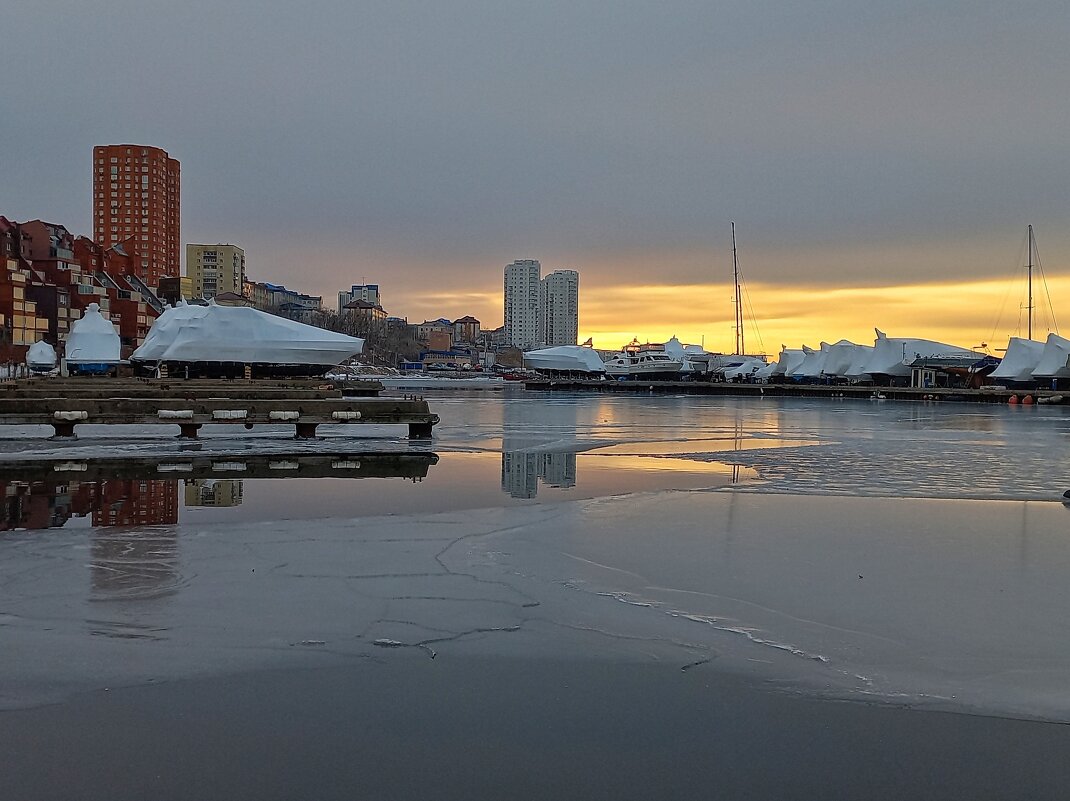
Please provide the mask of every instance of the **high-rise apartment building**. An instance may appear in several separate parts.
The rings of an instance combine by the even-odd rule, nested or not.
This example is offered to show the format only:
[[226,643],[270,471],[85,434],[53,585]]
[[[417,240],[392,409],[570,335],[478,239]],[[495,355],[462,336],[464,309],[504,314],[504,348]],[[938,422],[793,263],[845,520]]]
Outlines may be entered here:
[[95,146],[93,163],[94,240],[105,248],[116,246],[131,256],[133,273],[152,288],[158,287],[160,278],[180,276],[180,164],[160,148],[127,144]]
[[505,340],[507,345],[523,349],[531,349],[539,343],[539,309],[541,264],[536,260],[518,260],[505,267],[504,284],[504,302]]
[[539,302],[539,342],[540,346],[576,345],[578,337],[578,293],[579,273],[572,270],[558,270],[546,276],[540,281]]
[[244,250],[236,245],[228,244],[186,244],[186,272],[191,281],[193,296],[207,299],[226,292],[231,292],[239,295],[243,294],[246,271]]

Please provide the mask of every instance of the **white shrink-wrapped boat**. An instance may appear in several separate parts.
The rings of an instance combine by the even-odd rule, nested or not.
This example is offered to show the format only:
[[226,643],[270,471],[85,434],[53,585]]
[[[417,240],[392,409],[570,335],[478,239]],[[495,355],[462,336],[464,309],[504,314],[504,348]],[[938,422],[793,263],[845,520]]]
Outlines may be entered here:
[[121,341],[115,326],[100,313],[99,304],[91,303],[86,308],[82,317],[73,323],[67,339],[65,351],[65,359],[69,372],[76,374],[101,374],[109,372],[120,363]]
[[757,373],[768,366],[764,360],[756,357],[742,357],[742,361],[729,367],[724,368],[723,375],[727,381],[737,381],[757,377]]
[[1045,347],[1044,343],[1017,337],[1010,337],[1004,357],[999,365],[988,375],[988,379],[997,383],[1007,383],[1030,382],[1034,380],[1034,370],[1038,365],[1042,357]]
[[31,371],[42,373],[51,371],[57,366],[57,355],[55,349],[48,343],[42,340],[31,345],[28,349],[26,359],[27,365]]
[[691,344],[684,344],[675,336],[674,336],[664,343],[664,352],[672,358],[680,361],[682,365],[681,372],[697,374],[705,373],[716,367],[721,354],[710,353],[700,346]]
[[756,380],[769,381],[776,375],[776,372],[779,368],[779,361],[767,364],[763,367],[759,368],[753,375]]
[[840,340],[830,346],[828,355],[825,361],[824,368],[825,375],[837,378],[847,378],[852,367],[857,363],[862,363],[869,358],[873,347],[856,344],[847,340]]
[[906,338],[890,338],[882,331],[875,329],[877,338],[874,343],[873,351],[862,370],[872,376],[909,377],[911,373],[911,366],[916,360],[929,358],[936,359],[977,357],[976,353],[970,349],[924,339]]
[[192,374],[234,374],[249,366],[255,375],[320,375],[364,350],[364,340],[297,322],[248,307],[220,306],[211,301],[207,306],[188,305],[181,302],[177,307],[166,309],[154,323],[143,345],[131,355],[132,362],[153,366],[164,364],[179,370],[190,369]]
[[574,345],[562,345],[525,352],[524,357],[525,366],[536,371],[605,374],[605,365],[596,351],[589,347]]
[[795,378],[805,380],[819,378],[823,375],[825,363],[831,346],[826,342],[821,342],[818,350],[803,346],[804,358],[793,374]]
[[1053,333],[1048,335],[1043,347],[1042,355],[1032,373],[1032,377],[1041,379],[1062,378],[1070,378],[1070,340]]
[[794,375],[802,364],[806,355],[806,351],[811,349],[804,345],[801,349],[792,349],[783,347],[773,377],[781,377],[789,378]]

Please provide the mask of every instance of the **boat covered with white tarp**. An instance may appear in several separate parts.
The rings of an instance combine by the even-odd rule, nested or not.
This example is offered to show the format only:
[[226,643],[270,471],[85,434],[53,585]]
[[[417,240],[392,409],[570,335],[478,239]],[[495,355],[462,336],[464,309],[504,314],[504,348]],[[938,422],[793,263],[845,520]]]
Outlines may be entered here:
[[1051,332],[1044,343],[1041,357],[1032,372],[1033,378],[1070,378],[1070,340],[1069,340]]
[[145,341],[131,356],[131,362],[147,365],[166,364],[179,369],[192,368],[198,374],[227,374],[236,372],[237,368],[250,367],[255,375],[319,375],[364,351],[364,340],[312,326],[247,307],[218,305],[213,302],[202,306],[180,302],[177,306],[166,309],[154,322]]
[[74,322],[68,335],[65,350],[65,360],[70,372],[75,373],[98,374],[109,372],[120,363],[121,341],[115,326],[101,314],[98,303],[91,303],[86,308],[81,318]]
[[597,352],[593,348],[576,345],[562,345],[529,351],[524,353],[524,361],[526,366],[537,371],[560,372],[605,373],[605,365]]
[[1045,343],[1011,336],[1004,356],[1000,364],[987,376],[989,380],[999,383],[1007,383],[1030,382],[1034,380],[1034,371],[1041,359],[1045,348]]
[[57,364],[57,355],[55,350],[51,344],[42,340],[31,345],[28,349],[26,357],[26,362],[31,371],[38,372],[48,372],[54,369]]
[[910,377],[913,363],[919,360],[979,357],[973,350],[930,340],[910,338],[891,338],[879,329],[875,329],[877,338],[874,343],[873,350],[861,371],[872,376]]

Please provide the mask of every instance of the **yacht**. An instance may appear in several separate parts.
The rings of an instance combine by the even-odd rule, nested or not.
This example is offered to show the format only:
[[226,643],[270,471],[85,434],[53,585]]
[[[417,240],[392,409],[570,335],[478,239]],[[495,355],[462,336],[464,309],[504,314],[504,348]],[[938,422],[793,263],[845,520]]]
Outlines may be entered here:
[[666,353],[663,345],[640,345],[635,339],[621,351],[607,358],[604,364],[606,376],[620,380],[632,378],[656,378],[673,379],[678,378],[683,366],[683,361]]

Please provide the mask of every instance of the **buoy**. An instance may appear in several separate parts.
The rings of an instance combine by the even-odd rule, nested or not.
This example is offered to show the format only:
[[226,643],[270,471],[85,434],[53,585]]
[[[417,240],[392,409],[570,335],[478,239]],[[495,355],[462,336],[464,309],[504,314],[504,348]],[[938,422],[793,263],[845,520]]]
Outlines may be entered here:
[[1019,401],[1017,395],[1012,394],[1007,401],[1008,405],[1017,405]]
[[1022,405],[1032,405],[1034,402],[1032,396],[1026,394],[1022,400]]

